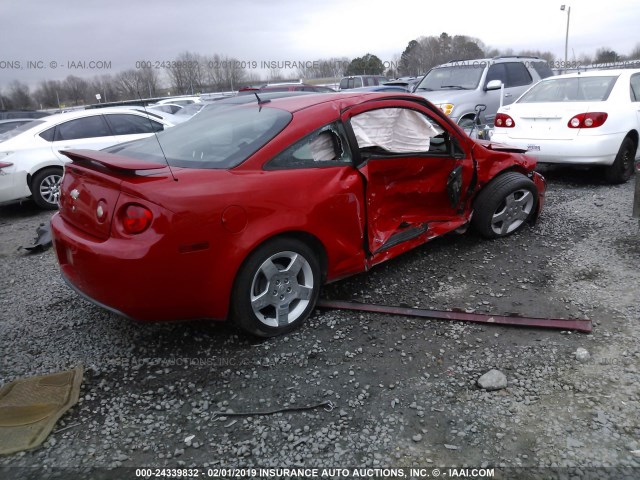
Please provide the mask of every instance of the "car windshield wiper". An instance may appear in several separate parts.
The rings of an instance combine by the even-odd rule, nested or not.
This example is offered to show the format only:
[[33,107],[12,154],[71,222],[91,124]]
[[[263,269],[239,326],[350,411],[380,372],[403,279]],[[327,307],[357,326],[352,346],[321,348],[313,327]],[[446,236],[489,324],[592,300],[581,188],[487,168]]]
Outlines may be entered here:
[[465,90],[468,89],[459,85],[442,85],[441,88],[445,88],[463,90]]
[[419,87],[415,90],[433,91],[433,89],[432,88],[424,87]]

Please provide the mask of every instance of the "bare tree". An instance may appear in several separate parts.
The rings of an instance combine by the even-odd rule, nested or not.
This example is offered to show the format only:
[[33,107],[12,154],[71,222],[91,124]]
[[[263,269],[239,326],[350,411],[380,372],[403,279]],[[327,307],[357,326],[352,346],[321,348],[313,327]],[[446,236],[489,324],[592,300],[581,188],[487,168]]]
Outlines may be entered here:
[[[240,87],[242,83],[248,81],[246,69],[242,68],[243,63],[232,57],[222,56],[218,54],[214,55],[205,59],[204,64],[206,67],[205,77],[208,84],[215,90],[221,91],[236,90]],[[253,77],[250,81],[255,81]]]
[[101,102],[110,102],[120,100],[118,93],[116,79],[110,75],[106,75],[96,76],[91,80],[89,89],[95,94],[101,94]]
[[351,59],[344,57],[330,57],[332,58],[319,59],[299,67],[297,70],[298,77],[308,79],[335,79],[344,76],[346,70],[351,62]]
[[61,82],[56,80],[47,80],[41,82],[37,90],[33,94],[33,95],[41,108],[60,108],[60,101],[64,99],[65,92]]
[[170,80],[172,89],[180,94],[194,94],[202,91],[205,84],[206,70],[204,66],[206,59],[201,55],[186,51],[180,54],[170,64],[166,69],[167,74]]
[[548,62],[555,62],[555,56],[552,52],[548,51],[532,50],[522,50],[518,52],[518,55],[523,56],[528,56],[537,57],[547,61]]
[[30,91],[28,85],[25,84],[16,80],[10,83],[8,95],[12,108],[17,109],[29,109],[33,108],[33,101],[30,95]]
[[638,43],[631,52],[629,56],[627,57],[631,60],[640,60],[640,43]]
[[62,83],[64,94],[65,92],[65,99],[76,105],[87,103],[92,103],[89,96],[89,83],[85,80],[77,76],[69,75]]
[[150,68],[146,69],[131,69],[121,72],[114,77],[114,87],[119,98],[123,100],[129,100],[153,97],[157,95],[158,86],[157,85],[157,74]]

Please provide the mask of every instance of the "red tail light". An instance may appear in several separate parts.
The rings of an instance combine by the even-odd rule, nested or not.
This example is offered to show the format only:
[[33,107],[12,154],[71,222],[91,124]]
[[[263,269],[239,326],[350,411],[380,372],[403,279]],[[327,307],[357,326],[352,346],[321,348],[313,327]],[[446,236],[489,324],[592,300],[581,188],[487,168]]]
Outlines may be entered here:
[[496,127],[511,128],[515,127],[515,122],[509,115],[502,113],[497,113],[495,118],[494,123]]
[[14,164],[7,162],[0,162],[0,169],[11,166],[12,165]]
[[595,128],[603,125],[608,117],[608,114],[603,112],[593,112],[589,113],[582,113],[574,116],[568,123],[568,128]]
[[136,204],[128,204],[121,211],[121,220],[125,232],[129,234],[138,234],[144,232],[151,224],[153,217],[152,212],[144,206]]

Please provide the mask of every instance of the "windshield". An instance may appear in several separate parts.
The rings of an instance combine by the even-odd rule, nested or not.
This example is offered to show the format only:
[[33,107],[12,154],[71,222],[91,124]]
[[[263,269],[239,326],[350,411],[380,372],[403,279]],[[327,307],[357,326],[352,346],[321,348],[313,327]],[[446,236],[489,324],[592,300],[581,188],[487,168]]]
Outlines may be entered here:
[[456,65],[454,66],[440,67],[432,69],[428,73],[417,86],[416,91],[426,91],[456,89],[467,89],[471,90],[476,89],[480,81],[484,68],[477,65]]
[[533,87],[518,100],[518,103],[568,102],[606,101],[618,77],[616,76],[585,76],[583,77],[561,78],[549,78],[540,82]]
[[0,143],[14,137],[40,124],[45,122],[41,120],[33,120],[33,121],[25,123],[2,134],[0,134]]
[[282,131],[292,118],[290,113],[282,110],[257,105],[249,107],[234,107],[207,109],[189,121],[161,132],[157,135],[132,143],[118,152],[119,155],[145,160],[163,163],[168,162],[171,166],[193,168],[228,169],[240,164]]

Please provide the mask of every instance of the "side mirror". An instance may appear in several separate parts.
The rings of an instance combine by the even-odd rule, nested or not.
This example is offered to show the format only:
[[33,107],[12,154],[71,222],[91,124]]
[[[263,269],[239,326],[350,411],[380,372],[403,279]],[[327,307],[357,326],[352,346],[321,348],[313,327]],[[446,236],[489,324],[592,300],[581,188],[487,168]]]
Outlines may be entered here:
[[492,80],[488,82],[485,88],[486,91],[494,90],[498,90],[502,87],[502,83],[501,81],[496,79],[497,80]]

